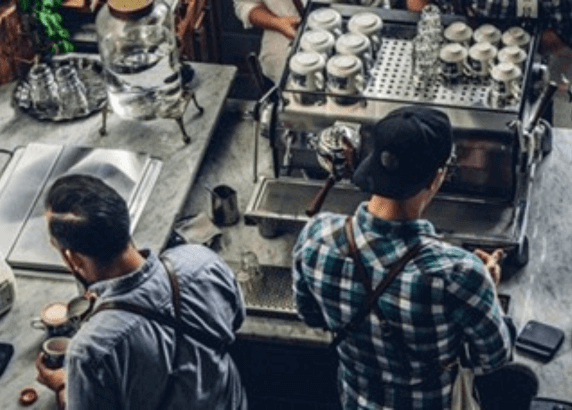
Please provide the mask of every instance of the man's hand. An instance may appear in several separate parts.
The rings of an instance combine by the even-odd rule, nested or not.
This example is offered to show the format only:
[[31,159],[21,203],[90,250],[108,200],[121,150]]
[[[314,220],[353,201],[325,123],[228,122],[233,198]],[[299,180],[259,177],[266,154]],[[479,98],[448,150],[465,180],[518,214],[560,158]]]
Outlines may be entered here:
[[476,249],[474,252],[483,262],[488,270],[496,286],[500,282],[501,274],[501,268],[499,262],[504,256],[504,251],[501,249],[497,249],[491,254],[488,253],[480,249]]
[[37,381],[54,391],[57,391],[60,387],[64,385],[65,381],[65,372],[64,368],[53,369],[47,368],[43,361],[44,357],[44,353],[42,351],[37,357],[35,363],[36,367],[38,371]]
[[282,34],[289,39],[293,39],[295,37],[298,27],[300,23],[300,18],[297,16],[277,16],[276,26],[278,31]]

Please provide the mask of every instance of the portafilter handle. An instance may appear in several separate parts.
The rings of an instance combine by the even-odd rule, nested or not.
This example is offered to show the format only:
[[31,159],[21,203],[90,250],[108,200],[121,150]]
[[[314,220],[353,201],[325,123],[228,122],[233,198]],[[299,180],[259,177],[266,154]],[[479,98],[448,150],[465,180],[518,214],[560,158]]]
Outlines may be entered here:
[[557,83],[551,80],[543,89],[536,103],[531,110],[528,120],[525,125],[524,130],[525,132],[530,133],[534,130],[541,116],[544,112],[548,104],[552,99],[558,87]]
[[306,211],[307,216],[311,217],[318,213],[322,206],[329,191],[334,185],[336,182],[336,177],[332,174],[330,174],[325,184],[311,201]]

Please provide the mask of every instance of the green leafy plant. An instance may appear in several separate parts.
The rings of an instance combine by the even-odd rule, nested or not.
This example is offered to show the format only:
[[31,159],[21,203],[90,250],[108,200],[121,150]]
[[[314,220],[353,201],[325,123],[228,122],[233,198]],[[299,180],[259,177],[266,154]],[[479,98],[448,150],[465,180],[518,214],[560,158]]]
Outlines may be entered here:
[[63,17],[58,12],[63,0],[18,0],[19,9],[30,16],[29,29],[32,33],[32,40],[39,51],[48,51],[54,54],[60,52],[70,52],[75,50],[75,46],[70,40],[70,31],[63,26]]

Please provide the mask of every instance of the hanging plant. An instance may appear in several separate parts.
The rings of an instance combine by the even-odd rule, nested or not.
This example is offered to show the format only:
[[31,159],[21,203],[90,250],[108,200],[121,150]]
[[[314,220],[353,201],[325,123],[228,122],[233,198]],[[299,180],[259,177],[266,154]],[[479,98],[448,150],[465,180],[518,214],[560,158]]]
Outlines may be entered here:
[[33,43],[39,52],[43,52],[47,51],[53,54],[70,52],[75,50],[75,46],[70,40],[70,34],[69,30],[63,27],[63,17],[58,13],[63,0],[18,0],[19,9],[30,17],[28,24],[28,31],[31,35]]

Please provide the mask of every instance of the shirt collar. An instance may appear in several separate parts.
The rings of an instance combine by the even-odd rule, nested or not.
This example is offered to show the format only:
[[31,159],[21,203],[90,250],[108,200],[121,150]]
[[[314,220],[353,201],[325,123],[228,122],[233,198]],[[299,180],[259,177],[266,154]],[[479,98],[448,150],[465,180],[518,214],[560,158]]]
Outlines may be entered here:
[[425,235],[423,236],[434,236],[436,235],[434,227],[432,223],[425,219],[414,219],[402,221],[395,221],[383,219],[375,216],[367,210],[367,206],[368,202],[362,202],[359,206],[356,214],[358,223],[362,230],[377,232],[379,235],[388,236],[407,237]]
[[148,250],[144,250],[140,252],[146,259],[145,263],[137,270],[120,277],[99,281],[91,285],[88,289],[100,297],[107,296],[105,297],[126,293],[136,288],[151,277],[157,270],[155,267],[160,263],[159,259],[153,251]]

